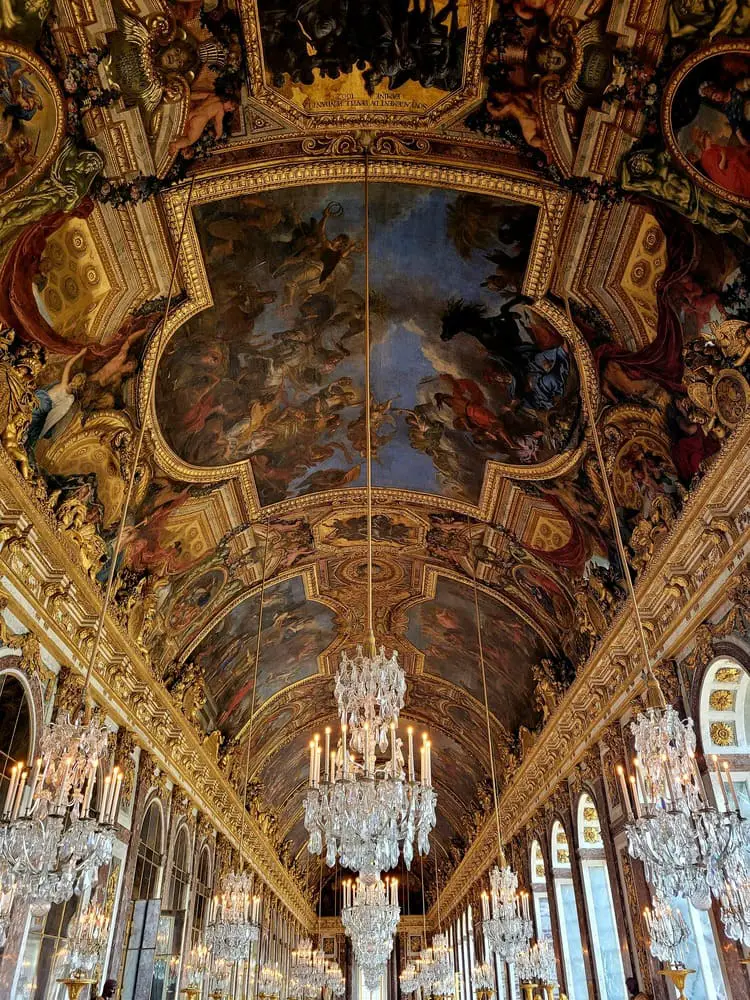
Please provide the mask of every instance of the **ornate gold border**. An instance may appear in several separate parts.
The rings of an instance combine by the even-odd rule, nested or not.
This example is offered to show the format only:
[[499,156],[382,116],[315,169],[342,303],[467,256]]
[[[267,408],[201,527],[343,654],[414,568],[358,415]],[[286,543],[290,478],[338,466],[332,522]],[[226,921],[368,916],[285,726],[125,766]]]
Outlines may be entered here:
[[672,104],[679,87],[689,73],[702,62],[713,57],[727,53],[741,53],[750,59],[750,39],[735,41],[726,41],[710,45],[699,50],[682,62],[670,78],[665,89],[662,106],[661,119],[662,129],[666,145],[671,156],[696,184],[724,200],[746,208],[750,206],[750,198],[745,198],[731,192],[712,181],[694,167],[679,147],[672,128],[671,114]]
[[64,138],[66,122],[66,110],[63,96],[56,78],[47,65],[33,52],[25,47],[12,42],[0,39],[0,56],[10,56],[24,60],[38,73],[48,87],[56,113],[56,118],[50,146],[26,177],[8,190],[0,193],[0,204],[19,198],[44,174],[59,152]]
[[[552,267],[552,229],[558,230],[569,196],[557,190],[547,190],[529,180],[511,179],[485,171],[394,159],[373,162],[369,169],[373,179],[483,193],[539,207],[539,214],[523,291],[531,297],[541,300],[547,290]],[[350,159],[322,160],[311,164],[306,160],[240,168],[236,171],[205,175],[196,180],[192,198],[193,206],[254,192],[303,185],[336,182],[355,182],[364,180],[364,165],[361,155]],[[580,449],[574,449],[537,466],[518,466],[488,461],[477,505],[441,495],[398,489],[375,488],[374,495],[378,503],[407,503],[451,510],[481,519],[490,518],[499,476],[523,479],[546,479],[571,470],[581,458]],[[188,216],[183,241],[180,268],[188,299],[169,316],[163,337],[155,333],[147,348],[137,390],[139,419],[143,421],[149,383],[158,370],[157,346],[161,340],[162,354],[173,335],[188,319],[213,304],[193,215]],[[258,517],[261,507],[249,460],[210,468],[191,466],[173,453],[161,431],[154,401],[149,415],[156,460],[165,472],[179,481],[209,484],[228,479],[237,479],[250,520]],[[579,377],[586,378],[598,399],[598,385],[592,357],[584,340],[558,307],[546,300],[535,302],[533,307],[572,344],[579,363]],[[331,501],[341,505],[361,503],[362,488],[327,491],[289,499],[262,508],[264,514],[273,518]],[[175,244],[178,240],[188,196],[187,185],[165,195],[164,205],[168,226]]]
[[305,112],[266,82],[267,78],[259,16],[256,3],[241,4],[243,34],[246,45],[250,91],[262,107],[304,130],[349,128],[353,127],[419,130],[434,129],[441,123],[458,114],[481,95],[485,34],[491,20],[493,0],[476,0],[468,4],[469,16],[465,45],[464,74],[461,87],[456,91],[448,92],[434,104],[421,112],[380,112],[374,104],[372,109],[347,111],[343,110]]

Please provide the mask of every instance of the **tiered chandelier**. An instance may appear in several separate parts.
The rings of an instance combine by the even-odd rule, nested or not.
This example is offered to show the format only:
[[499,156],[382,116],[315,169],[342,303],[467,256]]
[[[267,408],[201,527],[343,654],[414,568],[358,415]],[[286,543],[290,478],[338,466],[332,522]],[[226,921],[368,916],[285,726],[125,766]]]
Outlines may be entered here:
[[379,875],[396,867],[401,853],[408,868],[414,856],[414,842],[421,854],[429,853],[429,835],[436,823],[436,797],[431,778],[431,745],[425,734],[421,748],[419,777],[415,767],[413,730],[408,730],[408,759],[404,759],[403,744],[397,733],[398,717],[404,703],[406,681],[395,650],[388,656],[383,646],[376,648],[373,626],[372,439],[370,368],[369,196],[368,154],[365,150],[365,408],[367,523],[367,645],[357,647],[353,657],[343,652],[334,687],[342,733],[331,747],[331,729],[326,729],[324,747],[318,734],[310,744],[309,785],[305,799],[304,822],[309,835],[308,848],[313,855],[323,854],[330,868],[337,862],[360,874],[356,886],[348,883],[342,918],[368,985],[377,985],[390,952],[400,913],[395,881],[386,886]]
[[253,896],[253,879],[250,873],[230,871],[223,879],[220,893],[213,897],[210,903],[206,933],[206,945],[216,959],[233,963],[248,958],[251,944],[260,938],[260,896]]
[[490,873],[490,894],[482,892],[482,925],[485,939],[490,950],[505,961],[511,963],[530,941],[533,931],[530,915],[528,893],[518,893],[518,878],[516,873],[505,863],[503,867],[495,866]]
[[305,938],[299,944],[297,948],[293,950],[291,960],[291,973],[293,978],[303,989],[318,992],[324,987],[326,978],[326,960],[322,947],[315,949],[310,938]]
[[361,875],[355,883],[348,881],[344,883],[344,901],[341,918],[346,932],[350,938],[368,989],[375,990],[393,948],[393,938],[399,921],[398,884],[396,879],[391,879],[388,883],[375,874],[370,872]]
[[545,938],[525,947],[516,957],[516,970],[525,994],[531,996],[532,991],[525,988],[532,984],[537,984],[545,990],[548,1000],[552,1000],[557,983],[557,968],[552,939]]
[[104,908],[100,904],[91,903],[85,909],[81,909],[72,922],[69,930],[67,944],[67,963],[70,976],[79,978],[92,974],[101,959],[107,936],[109,920]]
[[96,719],[72,721],[66,716],[46,727],[40,742],[40,756],[30,769],[20,763],[13,766],[0,822],[0,869],[5,890],[13,887],[20,897],[30,902],[62,903],[90,888],[101,865],[111,862],[123,776],[116,766],[105,778],[97,809],[92,808],[98,768],[108,757],[108,729]]
[[487,962],[475,963],[472,969],[472,977],[475,992],[478,1000],[490,1000],[494,995],[495,978],[493,970]]
[[672,706],[666,706],[653,679],[649,685],[649,706],[632,725],[637,755],[631,800],[622,777],[628,821],[627,828],[629,852],[643,862],[646,876],[657,897],[664,902],[677,895],[687,898],[698,908],[709,909],[712,895],[721,901],[723,921],[740,937],[750,934],[742,903],[750,873],[750,821],[742,818],[731,774],[715,765],[724,808],[712,806],[707,802],[695,760],[696,740],[692,720],[682,721]]

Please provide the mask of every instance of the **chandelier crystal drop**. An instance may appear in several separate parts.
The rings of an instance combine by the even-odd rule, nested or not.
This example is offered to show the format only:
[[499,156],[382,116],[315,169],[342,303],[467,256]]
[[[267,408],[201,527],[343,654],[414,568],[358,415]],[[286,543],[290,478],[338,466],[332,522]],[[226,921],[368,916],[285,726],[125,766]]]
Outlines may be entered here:
[[644,917],[649,936],[650,953],[657,959],[674,967],[685,966],[686,946],[690,936],[690,931],[680,911],[657,897],[653,901],[652,908],[644,908]]
[[304,822],[309,835],[308,848],[311,854],[325,853],[327,866],[333,867],[338,857],[343,866],[359,872],[383,872],[397,867],[401,852],[408,868],[414,856],[414,842],[421,854],[429,854],[429,835],[436,823],[436,794],[432,786],[431,769],[431,745],[425,733],[420,751],[421,771],[417,780],[414,764],[413,731],[408,732],[408,777],[401,745],[394,723],[389,726],[390,754],[379,760],[377,733],[366,723],[361,731],[351,732],[343,722],[341,739],[336,750],[330,750],[331,730],[325,732],[325,766],[321,774],[322,747],[318,735],[310,744],[309,788],[305,800]]
[[341,916],[345,931],[351,940],[356,960],[363,973],[364,982],[370,990],[376,989],[393,948],[393,941],[400,915],[398,900],[398,883],[396,879],[390,879],[388,884],[375,873],[362,874],[354,883],[349,880],[344,883],[344,904]]
[[9,786],[0,818],[0,869],[3,891],[13,887],[22,899],[31,902],[62,903],[90,888],[100,867],[111,862],[123,775],[117,766],[105,778],[99,798],[98,815],[92,815],[92,803],[99,765],[108,757],[108,729],[95,717],[87,722],[71,722],[68,715],[44,728],[40,743],[40,757],[28,768],[19,762],[11,769]]
[[220,892],[211,900],[206,933],[206,945],[215,958],[232,963],[249,957],[250,944],[260,939],[260,896],[253,896],[253,878],[251,873],[231,871],[223,879]]
[[[334,691],[341,720],[348,725],[354,742],[363,732],[366,724],[369,728],[381,753],[387,750],[390,724],[397,725],[400,711],[403,707],[406,685],[404,673],[398,662],[398,654],[394,649],[389,658],[383,645],[370,656],[364,655],[362,646],[358,645],[352,658],[343,650],[337,674]],[[364,745],[353,747],[358,753],[364,753]]]
[[433,935],[432,943],[421,950],[418,967],[419,984],[426,994],[444,995],[446,983],[452,983],[454,972],[452,954],[447,935],[441,932]]
[[632,725],[637,755],[635,766],[636,776],[632,780],[632,804],[625,785],[625,798],[628,815],[627,833],[629,853],[644,864],[645,874],[655,893],[664,901],[676,896],[685,897],[700,909],[709,909],[712,895],[718,899],[727,886],[736,886],[750,877],[750,821],[741,817],[734,786],[728,770],[722,771],[714,757],[719,785],[722,793],[719,808],[713,807],[707,802],[695,761],[696,740],[692,720],[682,721],[672,706],[647,708]]
[[490,950],[506,962],[514,962],[519,953],[528,945],[532,935],[532,925],[530,915],[528,893],[518,893],[518,876],[508,865],[504,864],[502,868],[495,866],[490,873],[490,894],[482,893],[482,925],[485,939]]

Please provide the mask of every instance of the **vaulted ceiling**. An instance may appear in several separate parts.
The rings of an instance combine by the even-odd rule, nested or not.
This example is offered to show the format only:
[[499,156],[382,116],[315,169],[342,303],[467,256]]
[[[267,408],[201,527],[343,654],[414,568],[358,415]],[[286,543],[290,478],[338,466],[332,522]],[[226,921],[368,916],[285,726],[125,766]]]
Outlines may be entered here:
[[[495,759],[502,783],[616,614],[625,593],[602,482],[610,480],[636,575],[668,531],[696,480],[745,411],[750,191],[746,127],[729,110],[750,63],[739,20],[724,15],[720,42],[711,15],[683,22],[680,4],[599,3],[463,0],[293,3],[289,0],[95,0],[87,20],[69,0],[53,0],[55,29],[19,4],[18,20],[0,32],[0,95],[8,128],[0,136],[0,319],[15,332],[14,364],[35,348],[35,414],[21,434],[20,471],[43,476],[64,529],[100,584],[116,559],[114,601],[165,684],[239,787],[250,777],[253,807],[288,865],[304,857],[303,796],[309,735],[334,722],[333,680],[340,651],[362,641],[366,631],[365,425],[365,170],[369,179],[375,622],[378,640],[398,651],[410,683],[404,716],[434,739],[441,865],[463,847],[486,811],[489,760],[474,597],[476,587]],[[582,391],[585,380],[605,447],[606,470],[596,464]],[[127,483],[137,456],[136,489],[126,510]]]

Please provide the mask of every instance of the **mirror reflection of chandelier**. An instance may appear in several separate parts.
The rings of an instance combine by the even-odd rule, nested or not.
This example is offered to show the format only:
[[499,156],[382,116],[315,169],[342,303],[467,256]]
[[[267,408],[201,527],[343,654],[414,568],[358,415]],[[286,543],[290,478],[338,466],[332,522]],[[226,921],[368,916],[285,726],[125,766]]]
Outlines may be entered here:
[[97,718],[72,722],[66,717],[45,727],[40,743],[40,757],[28,768],[21,763],[14,765],[0,820],[0,875],[3,889],[14,887],[20,897],[30,902],[62,903],[90,888],[100,866],[111,862],[123,776],[117,767],[106,776],[99,796],[98,811],[92,808],[99,765],[107,760],[109,731]]
[[341,918],[346,932],[351,939],[356,960],[362,971],[365,984],[371,991],[376,988],[393,948],[393,938],[399,921],[400,911],[398,900],[398,883],[396,879],[384,880],[374,873],[367,873],[360,876],[354,883],[347,881],[343,884],[344,900]]

